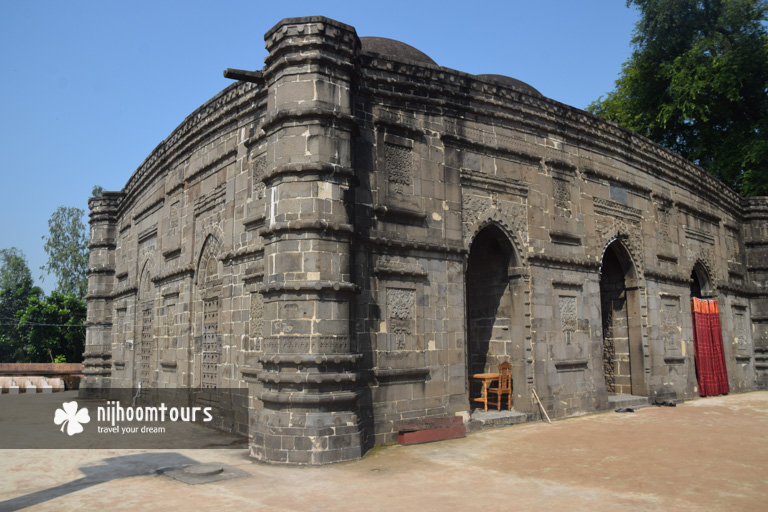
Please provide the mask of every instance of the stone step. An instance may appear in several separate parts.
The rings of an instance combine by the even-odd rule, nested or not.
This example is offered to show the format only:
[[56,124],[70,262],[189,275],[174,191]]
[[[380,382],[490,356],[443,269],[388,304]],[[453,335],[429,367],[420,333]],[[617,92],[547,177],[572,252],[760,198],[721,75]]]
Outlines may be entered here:
[[648,397],[625,394],[613,394],[608,396],[608,401],[610,408],[614,410],[618,408],[638,408],[650,406],[650,400]]
[[528,414],[514,410],[510,411],[501,410],[503,411],[491,410],[488,411],[476,410],[471,413],[469,422],[467,424],[467,432],[476,431],[488,428],[493,428],[511,425],[524,423],[528,421]]

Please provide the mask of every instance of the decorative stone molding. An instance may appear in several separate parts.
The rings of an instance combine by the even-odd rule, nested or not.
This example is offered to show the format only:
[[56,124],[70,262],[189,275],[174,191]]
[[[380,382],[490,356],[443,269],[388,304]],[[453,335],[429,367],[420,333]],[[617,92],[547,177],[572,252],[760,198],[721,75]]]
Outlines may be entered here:
[[596,214],[612,217],[619,217],[631,223],[641,222],[642,218],[642,211],[628,206],[616,201],[608,200],[595,197],[594,200],[594,209]]
[[473,196],[466,196],[463,200],[463,209],[466,213],[463,224],[465,228],[465,247],[469,250],[471,244],[482,229],[490,225],[496,225],[501,227],[515,248],[517,256],[524,265],[527,255],[520,238],[527,239],[528,228],[527,223],[527,211],[525,205],[508,204],[504,207],[498,208],[493,206],[493,198],[488,198],[492,206],[484,211],[480,211],[481,205],[485,202],[474,202]]

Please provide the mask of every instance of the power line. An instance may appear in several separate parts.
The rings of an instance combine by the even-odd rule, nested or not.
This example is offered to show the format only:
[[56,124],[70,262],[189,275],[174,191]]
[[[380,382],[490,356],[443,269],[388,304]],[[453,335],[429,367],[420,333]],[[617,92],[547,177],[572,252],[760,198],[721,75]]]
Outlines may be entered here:
[[[17,327],[30,326],[40,326],[63,327],[75,327],[79,328],[86,326],[83,324],[55,324],[51,323],[31,322],[19,322],[21,321],[14,322],[0,321],[0,326],[13,326]],[[1,320],[8,320],[6,319],[0,319]]]

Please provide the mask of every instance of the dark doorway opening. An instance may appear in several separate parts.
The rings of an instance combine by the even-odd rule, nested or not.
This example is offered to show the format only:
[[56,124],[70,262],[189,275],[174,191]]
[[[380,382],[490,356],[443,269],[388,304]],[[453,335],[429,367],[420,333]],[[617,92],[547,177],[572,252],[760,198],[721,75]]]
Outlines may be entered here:
[[[471,247],[466,274],[467,360],[468,375],[496,371],[499,362],[507,359],[507,345],[512,335],[513,298],[510,292],[510,269],[515,263],[513,247],[506,235],[499,227],[491,225],[485,228],[477,235]],[[469,392],[477,394],[480,390],[473,387]]]
[[618,239],[606,247],[603,257],[601,270],[600,289],[603,341],[603,366],[606,389],[609,394],[645,394],[645,387],[643,383],[642,349],[641,345],[642,328],[639,316],[639,296],[634,267],[628,252]]

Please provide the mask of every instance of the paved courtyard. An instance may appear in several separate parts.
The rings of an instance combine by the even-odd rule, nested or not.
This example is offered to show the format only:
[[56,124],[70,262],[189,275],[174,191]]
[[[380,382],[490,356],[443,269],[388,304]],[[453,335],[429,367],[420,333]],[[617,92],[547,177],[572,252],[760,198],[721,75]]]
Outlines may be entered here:
[[[415,446],[392,446],[374,449],[363,460],[324,467],[301,468],[264,465],[254,462],[241,450],[0,450],[0,510],[250,510],[298,511],[329,510],[538,510],[765,510],[768,499],[768,391],[695,400],[676,407],[644,408],[632,413],[606,413],[547,423],[533,423],[473,433],[462,439]],[[215,461],[244,471],[248,476],[192,486],[171,478],[159,470]]]

